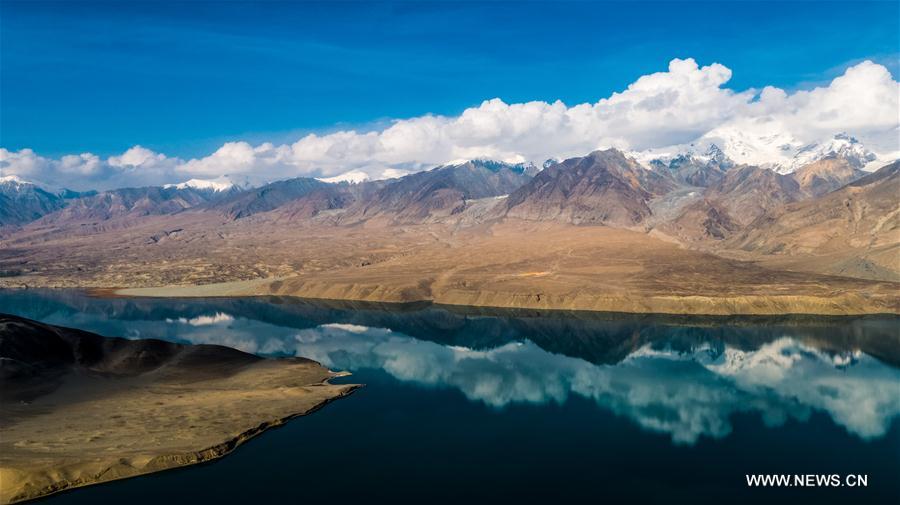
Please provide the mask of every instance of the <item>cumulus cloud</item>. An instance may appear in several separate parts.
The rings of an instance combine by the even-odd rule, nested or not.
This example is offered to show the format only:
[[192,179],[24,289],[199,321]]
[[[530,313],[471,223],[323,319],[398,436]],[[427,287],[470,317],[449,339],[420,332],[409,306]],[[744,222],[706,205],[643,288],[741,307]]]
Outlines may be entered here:
[[737,91],[726,87],[733,72],[717,62],[704,67],[689,59],[672,59],[667,70],[640,77],[624,90],[596,102],[569,106],[560,101],[507,104],[496,97],[453,117],[429,115],[393,121],[385,130],[369,132],[341,131],[324,135],[310,134],[291,144],[228,142],[206,157],[188,160],[167,157],[138,146],[104,160],[88,153],[47,160],[27,149],[15,152],[0,149],[0,169],[4,174],[47,180],[58,176],[72,184],[138,182],[177,182],[191,178],[216,178],[224,175],[244,177],[256,182],[299,176],[330,177],[358,170],[375,179],[390,177],[454,160],[479,157],[519,162],[578,156],[599,148],[614,147],[634,151],[674,148],[698,141],[717,141],[747,162],[780,161],[785,155],[811,143],[820,142],[839,132],[849,132],[886,162],[900,154],[900,85],[885,67],[867,60],[852,67],[825,86],[790,93],[775,87]]
[[109,166],[118,167],[145,167],[158,166],[164,164],[168,158],[165,155],[154,152],[139,145],[137,145],[129,149],[119,156],[113,156],[108,159]]
[[76,155],[65,155],[58,159],[44,157],[29,149],[12,151],[0,147],[0,175],[16,175],[26,180],[40,183],[52,188],[63,187],[76,190],[103,189],[152,185],[159,185],[181,177],[177,169],[184,162],[177,158],[170,158],[140,146],[134,146],[120,155],[103,159],[91,153],[84,153]]

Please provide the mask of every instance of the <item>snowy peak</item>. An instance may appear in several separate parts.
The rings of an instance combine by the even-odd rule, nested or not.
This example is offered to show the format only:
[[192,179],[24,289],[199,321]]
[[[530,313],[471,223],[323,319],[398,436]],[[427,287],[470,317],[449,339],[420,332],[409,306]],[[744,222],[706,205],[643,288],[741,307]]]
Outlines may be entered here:
[[673,146],[661,149],[652,149],[645,151],[628,153],[629,156],[647,166],[664,167],[674,169],[687,164],[708,165],[723,169],[731,168],[735,163],[717,144],[708,142],[703,143],[699,142],[685,145]]
[[218,180],[190,179],[191,180],[176,184],[167,184],[163,186],[164,188],[187,189],[207,190],[215,192],[227,191],[234,187],[233,183],[227,180],[217,179]]
[[538,170],[536,166],[530,162],[510,163],[488,159],[479,159],[465,159],[455,160],[442,166],[436,168],[440,169],[452,167],[462,167],[468,165],[475,167],[479,167],[487,169],[493,172],[497,172],[504,169],[508,169],[515,173],[529,175],[534,175]]
[[736,165],[716,144],[712,143],[707,145],[699,144],[691,144],[674,153],[664,152],[657,152],[629,153],[634,158],[652,170],[672,176],[676,180],[682,183],[694,186],[705,187],[709,186],[720,180],[725,171]]
[[765,132],[759,136],[730,128],[721,128],[709,133],[705,137],[718,139],[726,154],[739,163],[769,168],[783,174],[791,173],[803,166],[825,158],[844,158],[855,168],[860,169],[876,159],[874,154],[855,138],[845,133],[839,133],[821,141],[805,143],[784,132]]
[[368,174],[360,170],[352,170],[332,177],[322,178],[318,178],[319,181],[327,183],[343,183],[356,184],[368,181],[370,178]]
[[719,148],[716,144],[710,144],[704,153],[700,156],[698,158],[704,161],[708,164],[714,165],[722,169],[732,168],[735,164],[733,160],[726,155],[726,153]]
[[822,159],[837,158],[847,160],[853,168],[861,169],[877,159],[876,155],[855,138],[845,133],[839,133],[817,142],[803,142],[788,133],[777,129],[753,132],[737,126],[723,126],[713,130],[691,143],[632,153],[633,157],[647,166],[654,167],[664,166],[673,170],[683,165],[707,165],[726,170],[738,164],[752,165],[773,170],[782,174],[791,173],[804,166]]
[[28,182],[22,179],[15,175],[4,176],[0,177],[0,183],[9,184],[29,184]]
[[845,133],[839,133],[827,142],[809,144],[797,151],[791,164],[792,171],[810,163],[823,159],[829,158],[844,159],[854,168],[861,169],[871,162],[876,160],[877,156],[860,143],[857,139]]
[[38,185],[22,179],[14,175],[0,177],[0,227],[11,225],[22,225],[62,208],[67,203],[64,197],[49,191]]

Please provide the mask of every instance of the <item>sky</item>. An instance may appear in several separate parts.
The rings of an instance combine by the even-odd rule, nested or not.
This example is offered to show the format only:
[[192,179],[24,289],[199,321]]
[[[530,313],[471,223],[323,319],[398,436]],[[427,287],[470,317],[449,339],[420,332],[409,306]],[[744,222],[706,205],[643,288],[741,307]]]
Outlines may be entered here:
[[[749,112],[767,87],[784,93],[782,133],[802,141],[848,129],[893,154],[896,137],[897,78],[900,73],[900,2],[885,2],[551,2],[399,2],[395,3],[181,2],[1,2],[0,7],[0,167],[3,173],[59,180],[73,186],[152,183],[240,173],[270,178],[304,175],[329,176],[353,169],[377,176],[417,169],[463,157],[494,157],[517,162],[570,155],[604,146],[643,150],[684,143],[715,130],[771,115],[778,97]],[[848,99],[861,94],[874,107],[885,98],[873,124],[861,124]],[[661,73],[671,78],[602,108],[597,105],[626,93],[644,77]],[[856,68],[853,83],[812,105],[806,93],[829,88]],[[828,131],[795,131],[802,123],[827,116],[839,101],[838,121],[825,121]],[[648,133],[648,124],[673,115],[679,125]],[[636,118],[637,94],[655,113]],[[529,147],[540,139],[548,139],[545,149]],[[592,109],[586,118],[579,103]]]

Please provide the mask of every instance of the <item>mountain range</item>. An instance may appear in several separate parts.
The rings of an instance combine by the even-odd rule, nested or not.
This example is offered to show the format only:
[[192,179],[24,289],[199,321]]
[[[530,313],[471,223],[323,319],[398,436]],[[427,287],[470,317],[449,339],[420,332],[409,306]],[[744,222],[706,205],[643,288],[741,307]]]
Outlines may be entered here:
[[728,165],[745,164],[768,168],[783,174],[791,173],[806,165],[825,158],[837,158],[845,160],[855,169],[873,169],[891,160],[882,160],[856,138],[844,132],[814,142],[804,142],[785,132],[776,130],[762,135],[749,133],[743,129],[732,127],[719,127],[688,144],[628,153],[645,164],[670,164],[684,158],[690,158],[707,163],[712,162],[724,168]]
[[[851,136],[837,135],[834,144],[797,151],[794,161],[810,155],[809,162],[787,172],[782,165],[765,167],[738,162],[715,144],[688,149],[674,156],[651,158],[609,149],[560,161],[550,160],[542,167],[485,160],[456,162],[394,179],[373,181],[360,177],[330,179],[296,178],[250,188],[194,180],[184,184],[83,193],[55,192],[7,176],[0,184],[0,284],[130,286],[285,278],[378,264],[380,268],[349,272],[346,283],[378,273],[370,288],[347,288],[347,293],[320,293],[307,281],[302,289],[323,297],[378,299],[377,290],[384,290],[384,300],[434,298],[438,288],[456,293],[473,287],[436,273],[437,265],[459,255],[477,255],[500,244],[534,247],[555,235],[552,250],[573,239],[568,255],[592,242],[578,237],[608,235],[646,249],[641,253],[623,246],[612,251],[626,266],[628,254],[688,255],[700,264],[712,257],[735,263],[721,266],[722,275],[755,265],[790,279],[801,273],[900,283],[899,178],[896,161],[870,173],[861,169],[868,155]],[[490,261],[529,264],[542,257],[561,268],[561,260],[538,251],[527,254],[518,251]],[[680,269],[667,280],[690,293]],[[557,272],[547,267],[533,272],[537,277]],[[110,247],[123,253],[122,258],[109,258]],[[139,277],[127,265],[143,265]],[[62,249],[69,251],[66,258],[51,253]],[[154,269],[162,262],[169,266],[158,272]],[[577,290],[579,280],[566,285]],[[490,254],[472,260],[487,261]]]
[[97,192],[82,193],[65,190],[55,192],[49,191],[35,184],[23,180],[15,176],[0,177],[0,226],[17,225],[29,223],[63,208],[71,201],[94,195]]

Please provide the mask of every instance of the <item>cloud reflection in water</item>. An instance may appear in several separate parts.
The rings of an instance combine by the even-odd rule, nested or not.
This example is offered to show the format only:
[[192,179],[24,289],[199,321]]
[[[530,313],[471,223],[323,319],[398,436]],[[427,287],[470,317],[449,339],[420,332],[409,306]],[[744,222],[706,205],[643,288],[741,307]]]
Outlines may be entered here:
[[468,399],[498,408],[517,403],[563,403],[572,395],[583,396],[647,429],[669,434],[675,443],[693,444],[702,436],[721,438],[732,432],[731,416],[740,412],[757,412],[768,426],[779,426],[789,419],[805,421],[813,411],[824,411],[838,424],[865,440],[883,436],[900,412],[900,372],[859,351],[830,354],[785,337],[762,344],[754,350],[742,350],[717,342],[700,344],[688,350],[674,350],[668,346],[646,344],[631,352],[625,359],[614,365],[593,364],[582,359],[548,352],[529,340],[513,341],[484,351],[420,340],[386,329],[346,324],[324,324],[316,327],[262,339],[243,334],[238,324],[229,327],[228,333],[193,327],[178,334],[189,341],[229,345],[251,352],[305,356],[339,370],[380,369],[399,380],[434,387],[457,389]]

